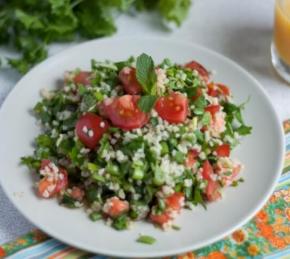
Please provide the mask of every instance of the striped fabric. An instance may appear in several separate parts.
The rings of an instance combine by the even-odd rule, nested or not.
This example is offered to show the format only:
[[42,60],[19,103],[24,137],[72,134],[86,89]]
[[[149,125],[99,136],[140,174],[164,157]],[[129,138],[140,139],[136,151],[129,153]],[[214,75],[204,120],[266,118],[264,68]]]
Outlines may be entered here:
[[[192,259],[196,258],[201,259],[246,258],[290,258],[290,163],[290,119],[284,123],[286,143],[286,154],[284,168],[281,177],[274,193],[261,211],[248,223],[242,228],[236,231],[226,238],[206,247],[185,254],[171,257],[177,259]],[[36,259],[40,258],[57,259],[79,259],[83,258],[98,259],[109,259],[105,256],[95,255],[69,246],[49,237],[39,230],[35,230],[13,241],[0,246],[0,258],[21,259]]]

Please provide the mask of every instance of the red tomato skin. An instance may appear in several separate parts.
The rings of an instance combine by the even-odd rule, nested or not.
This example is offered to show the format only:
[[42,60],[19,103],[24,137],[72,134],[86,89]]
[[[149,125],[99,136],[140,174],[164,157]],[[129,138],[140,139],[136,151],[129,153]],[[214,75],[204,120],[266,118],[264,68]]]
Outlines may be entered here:
[[198,152],[194,149],[190,150],[189,149],[185,163],[185,166],[188,168],[192,168],[194,165],[196,161],[196,159],[194,159],[198,156]]
[[206,111],[211,113],[211,114],[213,118],[215,114],[220,111],[220,105],[210,105],[206,107],[205,110]]
[[223,84],[217,83],[216,84],[211,82],[211,83],[208,84],[208,92],[207,90],[208,95],[213,96],[211,97],[216,97],[222,95],[226,96],[230,96],[231,94],[230,90],[227,86]]
[[217,84],[218,87],[220,91],[223,95],[228,96],[231,94],[230,90],[226,85],[222,84],[218,83],[220,84]]
[[58,179],[56,184],[55,193],[58,193],[63,190],[68,186],[68,175],[67,171],[63,168],[60,168],[59,171],[59,175],[63,175],[61,176],[63,177]]
[[117,217],[126,212],[129,210],[129,205],[127,201],[123,201],[121,200],[117,197],[113,197],[109,199],[109,201],[111,204],[111,205],[107,213],[110,217],[114,218]]
[[80,71],[79,73],[74,76],[73,81],[76,84],[90,85],[91,81],[90,80],[91,72],[85,71]]
[[219,146],[218,146],[215,151],[216,151],[217,155],[217,156],[224,157],[229,157],[230,155],[230,145],[228,144],[223,144]]
[[48,167],[51,162],[51,160],[47,159],[42,159],[40,167],[41,170],[45,168],[47,165]]
[[136,95],[125,95],[120,97],[116,97],[106,104],[107,103],[103,101],[102,108],[104,115],[108,117],[114,126],[118,127],[126,131],[130,131],[130,130],[143,127],[147,123],[149,119],[149,114],[145,113],[140,110],[137,104],[140,96]]
[[215,201],[221,198],[221,195],[219,189],[220,189],[220,185],[215,181],[210,180],[210,182],[209,180],[205,191],[207,200],[210,201]]
[[[75,130],[77,135],[80,140],[86,147],[91,149],[95,148],[102,136],[107,130],[109,126],[107,122],[96,114],[88,112],[80,117],[76,124]],[[89,133],[84,132],[85,127],[93,132],[93,136],[89,136]],[[103,127],[101,127],[101,124],[103,124]]]
[[178,211],[182,208],[184,201],[184,194],[180,192],[177,192],[172,194],[166,198],[165,202],[168,208],[172,210]]
[[213,169],[209,161],[207,159],[203,164],[202,171],[202,175],[205,180],[211,181],[211,176],[213,173]]
[[161,214],[153,214],[151,213],[149,217],[150,220],[154,223],[161,226],[165,224],[171,220],[172,218],[171,219],[170,213],[165,211]]
[[219,91],[215,88],[215,84],[214,83],[210,83],[209,85],[208,83],[208,92],[207,90],[208,95],[212,96],[213,97],[217,97],[219,95]]
[[196,61],[192,61],[190,62],[186,64],[185,63],[185,67],[193,70],[196,70],[199,74],[206,82],[209,81],[209,73],[205,67]]
[[123,88],[126,93],[132,95],[137,95],[141,93],[142,91],[142,87],[137,80],[136,75],[136,69],[134,68],[124,67],[119,73],[119,78],[122,83]]
[[[43,198],[50,198],[54,196],[60,192],[68,186],[68,176],[67,171],[63,168],[59,168],[59,170],[58,175],[56,179],[48,180],[48,177],[46,176],[39,181],[38,186],[38,195]],[[43,159],[41,162],[41,165],[40,170],[46,169],[44,168],[48,166],[50,168],[51,161],[47,159]],[[44,192],[46,191],[49,186],[55,186],[55,188],[51,191],[49,192],[49,196],[47,197],[44,196]]]
[[156,110],[160,117],[170,123],[175,124],[181,123],[185,121],[188,114],[188,101],[187,97],[180,93],[176,92],[172,92],[169,96],[161,97],[157,100],[155,107]]

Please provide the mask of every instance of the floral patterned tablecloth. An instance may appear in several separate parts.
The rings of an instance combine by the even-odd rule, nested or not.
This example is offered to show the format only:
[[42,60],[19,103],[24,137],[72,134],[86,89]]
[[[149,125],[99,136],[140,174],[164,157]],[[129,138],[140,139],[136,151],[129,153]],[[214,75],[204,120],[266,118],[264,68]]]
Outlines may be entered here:
[[[280,179],[274,193],[265,205],[252,220],[229,236],[213,244],[195,251],[173,257],[171,258],[180,259],[212,259],[235,258],[241,259],[244,258],[290,258],[290,119],[284,123],[286,143],[286,152],[284,168]],[[66,245],[56,240],[51,238],[39,230],[35,230],[13,241],[0,245],[0,258],[8,257],[13,259],[34,258],[65,259],[85,258],[104,259],[108,259],[108,257],[91,254]]]

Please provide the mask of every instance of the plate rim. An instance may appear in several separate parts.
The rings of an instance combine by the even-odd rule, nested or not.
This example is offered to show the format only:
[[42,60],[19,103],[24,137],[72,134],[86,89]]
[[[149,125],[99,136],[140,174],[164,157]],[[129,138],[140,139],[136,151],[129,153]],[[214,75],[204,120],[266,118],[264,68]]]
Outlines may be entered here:
[[[239,72],[248,77],[255,85],[259,90],[263,97],[267,102],[272,113],[276,126],[279,132],[279,154],[279,161],[277,161],[276,169],[273,173],[274,180],[268,189],[265,196],[258,203],[256,207],[249,211],[245,217],[241,221],[222,233],[213,237],[209,238],[205,241],[177,249],[170,250],[169,248],[168,252],[162,252],[155,251],[154,253],[143,255],[149,258],[167,256],[179,254],[197,249],[211,244],[227,236],[239,228],[251,219],[265,204],[274,190],[277,183],[283,167],[284,156],[285,150],[284,151],[285,142],[282,124],[278,114],[274,107],[268,94],[258,80],[243,67],[228,57],[213,50],[198,44],[197,43],[179,39],[156,36],[116,36],[100,39],[95,39],[79,43],[66,49],[60,51],[54,54],[35,66],[18,81],[5,99],[0,108],[0,122],[3,115],[4,111],[9,99],[11,99],[23,81],[32,74],[33,74],[46,65],[46,63],[50,63],[76,50],[81,46],[96,44],[109,41],[121,41],[136,40],[169,42],[173,44],[186,45],[192,48],[199,49],[227,62]],[[44,226],[40,226],[30,220],[28,213],[22,211],[20,207],[14,200],[13,195],[5,188],[4,179],[0,179],[0,184],[5,194],[13,205],[27,220],[50,236],[64,243],[80,249],[103,255],[112,256],[116,256],[126,258],[140,257],[140,253],[132,252],[120,252],[116,251],[112,252],[106,249],[105,250],[101,249],[89,250],[82,244],[78,244],[71,240],[65,240],[57,233],[53,233]]]

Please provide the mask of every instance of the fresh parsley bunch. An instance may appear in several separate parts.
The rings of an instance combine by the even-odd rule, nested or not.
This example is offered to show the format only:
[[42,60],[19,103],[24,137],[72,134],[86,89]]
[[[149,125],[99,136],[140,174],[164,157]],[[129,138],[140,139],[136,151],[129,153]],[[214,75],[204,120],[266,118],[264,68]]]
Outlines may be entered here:
[[8,59],[8,63],[22,73],[26,72],[34,65],[47,57],[47,45],[52,42],[71,41],[80,36],[86,38],[96,38],[114,34],[117,30],[114,20],[116,13],[124,13],[133,10],[133,11],[154,10],[158,12],[162,18],[179,26],[185,18],[188,12],[192,0],[40,0],[4,0],[0,2],[0,45],[11,46],[19,51],[21,57],[17,59]]

